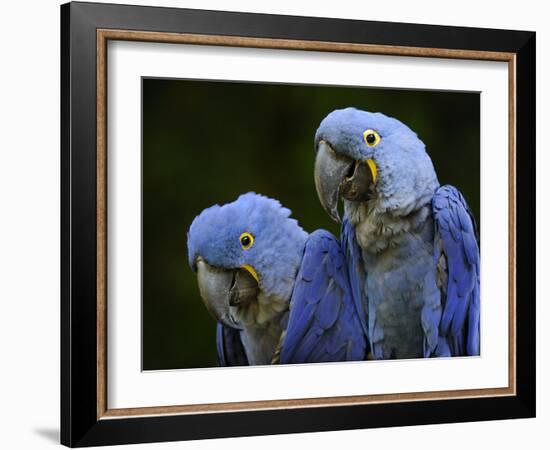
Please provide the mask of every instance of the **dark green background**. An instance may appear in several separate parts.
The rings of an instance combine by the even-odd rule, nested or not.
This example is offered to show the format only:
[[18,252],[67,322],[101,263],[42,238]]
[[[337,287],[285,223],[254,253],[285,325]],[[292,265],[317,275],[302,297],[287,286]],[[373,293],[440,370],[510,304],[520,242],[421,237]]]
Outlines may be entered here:
[[313,184],[314,134],[321,120],[334,109],[351,106],[396,117],[413,129],[424,142],[433,161],[441,184],[453,184],[463,192],[479,224],[480,172],[479,159],[479,95],[475,93],[459,93],[377,89],[178,80],[143,79],[143,370],[216,366],[215,324],[200,300],[195,276],[187,264],[186,233],[194,217],[211,204],[231,202],[241,193],[253,191],[278,199],[293,211],[293,215],[308,232],[322,227],[338,234],[338,229],[321,208]]

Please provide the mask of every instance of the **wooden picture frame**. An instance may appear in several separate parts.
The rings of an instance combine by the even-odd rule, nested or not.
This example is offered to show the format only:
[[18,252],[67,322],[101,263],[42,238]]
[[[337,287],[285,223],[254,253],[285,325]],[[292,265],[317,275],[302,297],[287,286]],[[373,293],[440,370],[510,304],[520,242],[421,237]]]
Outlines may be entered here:
[[[62,265],[61,293],[61,442],[69,446],[83,446],[301,432],[530,417],[535,414],[535,34],[530,32],[373,22],[85,3],[69,3],[61,7],[61,143]],[[108,40],[117,40],[350,53],[504,61],[509,66],[509,276],[509,384],[503,388],[343,397],[334,397],[209,404],[125,409],[110,409],[107,404],[106,247],[106,173],[107,119],[106,114],[107,44]]]

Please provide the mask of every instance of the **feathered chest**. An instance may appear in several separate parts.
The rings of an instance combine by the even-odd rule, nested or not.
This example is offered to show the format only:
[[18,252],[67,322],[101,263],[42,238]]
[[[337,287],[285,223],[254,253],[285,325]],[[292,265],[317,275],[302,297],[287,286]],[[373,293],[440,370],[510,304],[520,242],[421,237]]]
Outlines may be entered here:
[[399,252],[401,246],[405,252],[407,246],[411,243],[411,239],[418,238],[429,245],[433,245],[433,220],[431,214],[431,207],[426,205],[404,216],[393,213],[380,207],[375,201],[359,203],[345,202],[345,209],[346,215],[355,228],[357,242],[364,252],[378,254],[391,249],[395,249]]
[[433,252],[434,225],[430,209],[426,206],[406,216],[397,216],[367,208],[364,204],[346,210],[347,215],[354,224],[357,241],[361,249],[366,276],[365,291],[367,299],[368,330],[373,352],[376,358],[391,358],[420,357],[423,353],[423,333],[421,316],[424,308],[438,307],[440,299],[436,281],[436,274]]
[[261,291],[256,301],[245,307],[237,308],[233,308],[233,313],[236,319],[243,327],[241,337],[249,363],[256,365],[263,365],[270,364],[278,344],[280,340],[283,329],[282,324],[283,317],[288,313],[289,299],[274,295],[269,296]]

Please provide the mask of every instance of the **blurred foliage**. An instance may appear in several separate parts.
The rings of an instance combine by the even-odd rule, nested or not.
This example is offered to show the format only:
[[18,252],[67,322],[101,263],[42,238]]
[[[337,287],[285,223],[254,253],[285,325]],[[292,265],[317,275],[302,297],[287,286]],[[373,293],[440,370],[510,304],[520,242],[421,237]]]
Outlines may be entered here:
[[338,234],[338,228],[321,209],[313,183],[314,133],[322,118],[334,109],[351,106],[370,111],[379,111],[399,119],[415,131],[424,142],[433,161],[441,184],[453,184],[462,191],[479,224],[480,175],[479,94],[358,88],[155,79],[143,79],[143,366],[144,370],[216,366],[215,323],[201,302],[195,277],[187,262],[186,233],[194,217],[211,204],[231,202],[241,193],[253,191],[276,198],[293,211],[293,215],[308,232],[321,227]]

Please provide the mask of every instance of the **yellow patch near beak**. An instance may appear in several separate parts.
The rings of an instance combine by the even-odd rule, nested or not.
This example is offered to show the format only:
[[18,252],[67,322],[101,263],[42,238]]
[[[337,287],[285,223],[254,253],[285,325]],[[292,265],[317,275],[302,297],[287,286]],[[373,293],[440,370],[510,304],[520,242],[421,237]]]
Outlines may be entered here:
[[377,176],[377,166],[373,159],[369,159],[365,161],[371,171],[373,182],[373,183],[376,182]]
[[259,283],[259,278],[257,273],[253,267],[249,265],[244,265],[240,267],[246,270],[253,276],[255,280]]

